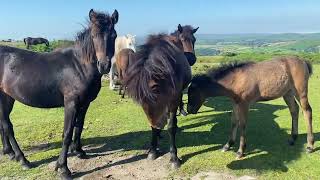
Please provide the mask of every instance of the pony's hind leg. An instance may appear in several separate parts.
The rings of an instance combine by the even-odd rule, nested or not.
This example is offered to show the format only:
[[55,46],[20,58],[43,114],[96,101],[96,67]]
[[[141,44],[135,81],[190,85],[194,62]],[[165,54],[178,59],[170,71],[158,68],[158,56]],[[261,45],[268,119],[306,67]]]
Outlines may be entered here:
[[84,122],[86,113],[90,103],[83,106],[79,109],[79,114],[78,112],[77,116],[74,133],[74,138],[73,142],[70,147],[71,151],[76,154],[79,158],[84,158],[86,157],[86,153],[85,152],[82,148],[81,140],[81,136],[83,129]]
[[306,120],[307,124],[307,142],[308,144],[306,150],[309,153],[313,152],[314,148],[314,138],[312,124],[312,109],[308,101],[308,98],[306,94],[301,94],[303,95],[299,95],[299,99],[302,110],[303,110],[304,118]]
[[179,168],[181,165],[181,161],[178,157],[177,155],[176,140],[177,123],[177,119],[176,115],[177,111],[177,108],[175,108],[175,110],[171,112],[170,111],[170,115],[168,123],[168,131],[170,142],[170,162],[172,166],[172,168]]
[[151,146],[148,153],[148,159],[153,160],[157,158],[159,154],[158,151],[157,146],[158,148],[158,139],[160,135],[160,131],[162,130],[151,127],[152,129]]
[[292,126],[291,133],[291,137],[288,142],[289,142],[289,145],[294,145],[295,142],[298,136],[298,125],[299,111],[299,107],[295,99],[293,91],[288,91],[283,97],[283,98],[285,102],[288,106],[292,119]]
[[10,120],[9,116],[12,110],[14,102],[14,99],[13,99],[7,95],[1,92],[0,95],[0,124],[2,128],[2,135],[3,143],[5,143],[9,146],[6,147],[10,149],[10,145],[14,153],[15,159],[20,162],[23,168],[26,169],[32,168],[30,162],[26,159],[17,142],[15,138],[14,133],[13,126]]

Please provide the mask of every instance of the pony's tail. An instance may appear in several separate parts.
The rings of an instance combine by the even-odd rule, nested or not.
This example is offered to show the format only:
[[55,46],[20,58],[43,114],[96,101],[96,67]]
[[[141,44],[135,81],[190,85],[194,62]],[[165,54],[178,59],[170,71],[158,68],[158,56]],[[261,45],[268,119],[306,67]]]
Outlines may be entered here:
[[309,73],[309,78],[313,73],[313,68],[311,62],[307,61],[304,62],[306,63]]
[[26,38],[23,39],[25,46],[26,44]]

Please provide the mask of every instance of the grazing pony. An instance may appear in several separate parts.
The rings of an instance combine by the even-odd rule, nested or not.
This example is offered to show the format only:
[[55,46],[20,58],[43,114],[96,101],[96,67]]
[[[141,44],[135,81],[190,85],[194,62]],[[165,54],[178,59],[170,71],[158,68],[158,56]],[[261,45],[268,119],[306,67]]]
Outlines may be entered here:
[[[155,159],[158,155],[157,147],[158,145],[158,139],[161,129],[165,126],[168,120],[168,130],[170,141],[170,150],[172,167],[176,168],[180,166],[181,162],[177,155],[177,151],[175,138],[177,127],[177,120],[176,113],[181,102],[183,91],[188,85],[191,79],[191,68],[186,57],[193,57],[191,56],[185,56],[186,51],[183,44],[180,39],[175,36],[160,34],[158,35],[150,35],[146,43],[140,47],[136,54],[136,62],[128,68],[124,82],[124,84],[127,88],[128,95],[141,105],[147,117],[152,129],[152,136],[151,147],[148,156],[149,159]],[[186,41],[187,47],[192,47],[191,41]]]
[[[126,76],[126,72],[129,66],[130,66],[135,62],[134,51],[131,49],[125,48],[127,49],[122,49],[116,56],[116,65],[119,78],[120,82],[121,82],[119,90],[119,95],[122,95],[122,98],[124,98],[126,89],[126,87],[123,88],[123,85],[122,81]],[[122,94],[122,89],[123,89],[123,93]]]
[[119,52],[123,49],[132,49],[133,53],[134,52],[136,51],[135,46],[136,42],[135,39],[135,35],[127,34],[128,35],[117,37],[117,38],[115,42],[115,55],[111,60],[111,67],[109,75],[110,79],[109,77],[110,84],[109,87],[112,91],[113,90],[115,89],[115,76],[118,72],[117,73],[116,61],[116,57]]
[[[200,27],[194,28],[188,25],[184,26],[181,26],[179,23],[178,28],[175,32],[174,32],[170,34],[180,40],[183,45],[184,49],[184,53],[188,60],[189,65],[191,66],[195,64],[197,58],[196,58],[194,49],[194,45],[196,41],[196,39],[194,35],[199,28]],[[187,114],[184,109],[184,104],[182,99],[181,98],[181,103],[179,107],[179,113],[184,116],[188,115]]]
[[25,38],[23,39],[24,43],[27,47],[28,50],[30,46],[33,45],[42,44],[46,44],[47,48],[49,45],[49,41],[47,39],[38,37],[39,38],[26,37],[28,38]]
[[[56,170],[61,169],[62,178],[71,178],[71,173],[67,165],[67,154],[69,147],[82,158],[85,154],[80,141],[85,117],[88,108],[90,104],[97,96],[101,87],[101,76],[109,72],[111,64],[110,60],[114,54],[114,44],[117,35],[114,26],[118,20],[118,12],[116,11],[110,16],[107,14],[96,12],[91,9],[89,13],[90,22],[89,27],[85,29],[77,35],[74,47],[48,53],[39,53],[11,47],[4,46],[0,46],[0,80],[0,129],[3,146],[3,153],[8,154],[13,158],[21,162],[22,166],[26,168],[30,168],[31,164],[25,157],[18,144],[14,136],[13,126],[9,117],[11,111],[15,100],[29,106],[41,108],[47,108],[64,107],[64,125],[62,149],[56,164]],[[74,131],[74,140],[72,141]]]
[[239,63],[224,65],[217,69],[213,69],[208,73],[194,77],[188,90],[188,112],[195,114],[199,109],[207,97],[225,96],[230,98],[233,103],[233,109],[231,133],[229,140],[223,148],[223,151],[227,151],[235,143],[238,125],[240,129],[240,142],[239,149],[237,153],[237,158],[243,157],[246,145],[246,136],[245,132],[246,122],[250,104],[260,101],[265,101],[275,99],[282,97],[289,108],[292,118],[292,124],[291,137],[288,142],[293,146],[298,134],[298,127],[299,107],[296,101],[300,103],[302,109],[307,123],[307,152],[313,152],[314,137],[312,130],[312,110],[308,100],[308,80],[312,72],[312,68],[311,64],[296,57],[282,57],[267,61],[256,63]]

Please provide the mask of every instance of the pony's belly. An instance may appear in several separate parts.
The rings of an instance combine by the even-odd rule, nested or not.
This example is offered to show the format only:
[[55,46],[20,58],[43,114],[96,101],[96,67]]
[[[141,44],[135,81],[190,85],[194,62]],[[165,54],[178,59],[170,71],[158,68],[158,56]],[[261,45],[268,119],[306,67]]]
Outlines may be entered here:
[[28,90],[23,91],[19,91],[19,89],[15,89],[14,91],[6,91],[6,93],[14,99],[24,104],[32,107],[45,108],[51,108],[60,107],[64,106],[64,99],[62,94],[58,93],[47,92],[39,91],[26,91]]
[[50,108],[63,107],[64,105],[64,103],[63,98],[55,98],[49,97],[51,98],[45,98],[41,96],[34,97],[30,96],[32,97],[12,97],[15,99],[20,102],[24,104],[32,107],[43,108]]

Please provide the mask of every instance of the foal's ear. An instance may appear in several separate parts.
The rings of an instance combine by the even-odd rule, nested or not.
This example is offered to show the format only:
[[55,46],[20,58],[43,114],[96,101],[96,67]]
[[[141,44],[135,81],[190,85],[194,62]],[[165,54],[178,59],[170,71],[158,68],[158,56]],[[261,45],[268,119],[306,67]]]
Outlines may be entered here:
[[95,13],[93,9],[92,8],[89,12],[89,17],[91,22],[95,20],[97,13],[96,15],[96,11]]
[[183,29],[180,23],[178,26],[178,30],[181,34],[183,30]]
[[116,24],[117,23],[119,18],[119,14],[117,10],[115,8],[115,10],[112,15],[111,19],[113,24]]
[[197,28],[193,29],[192,33],[194,34],[199,28],[198,26]]

